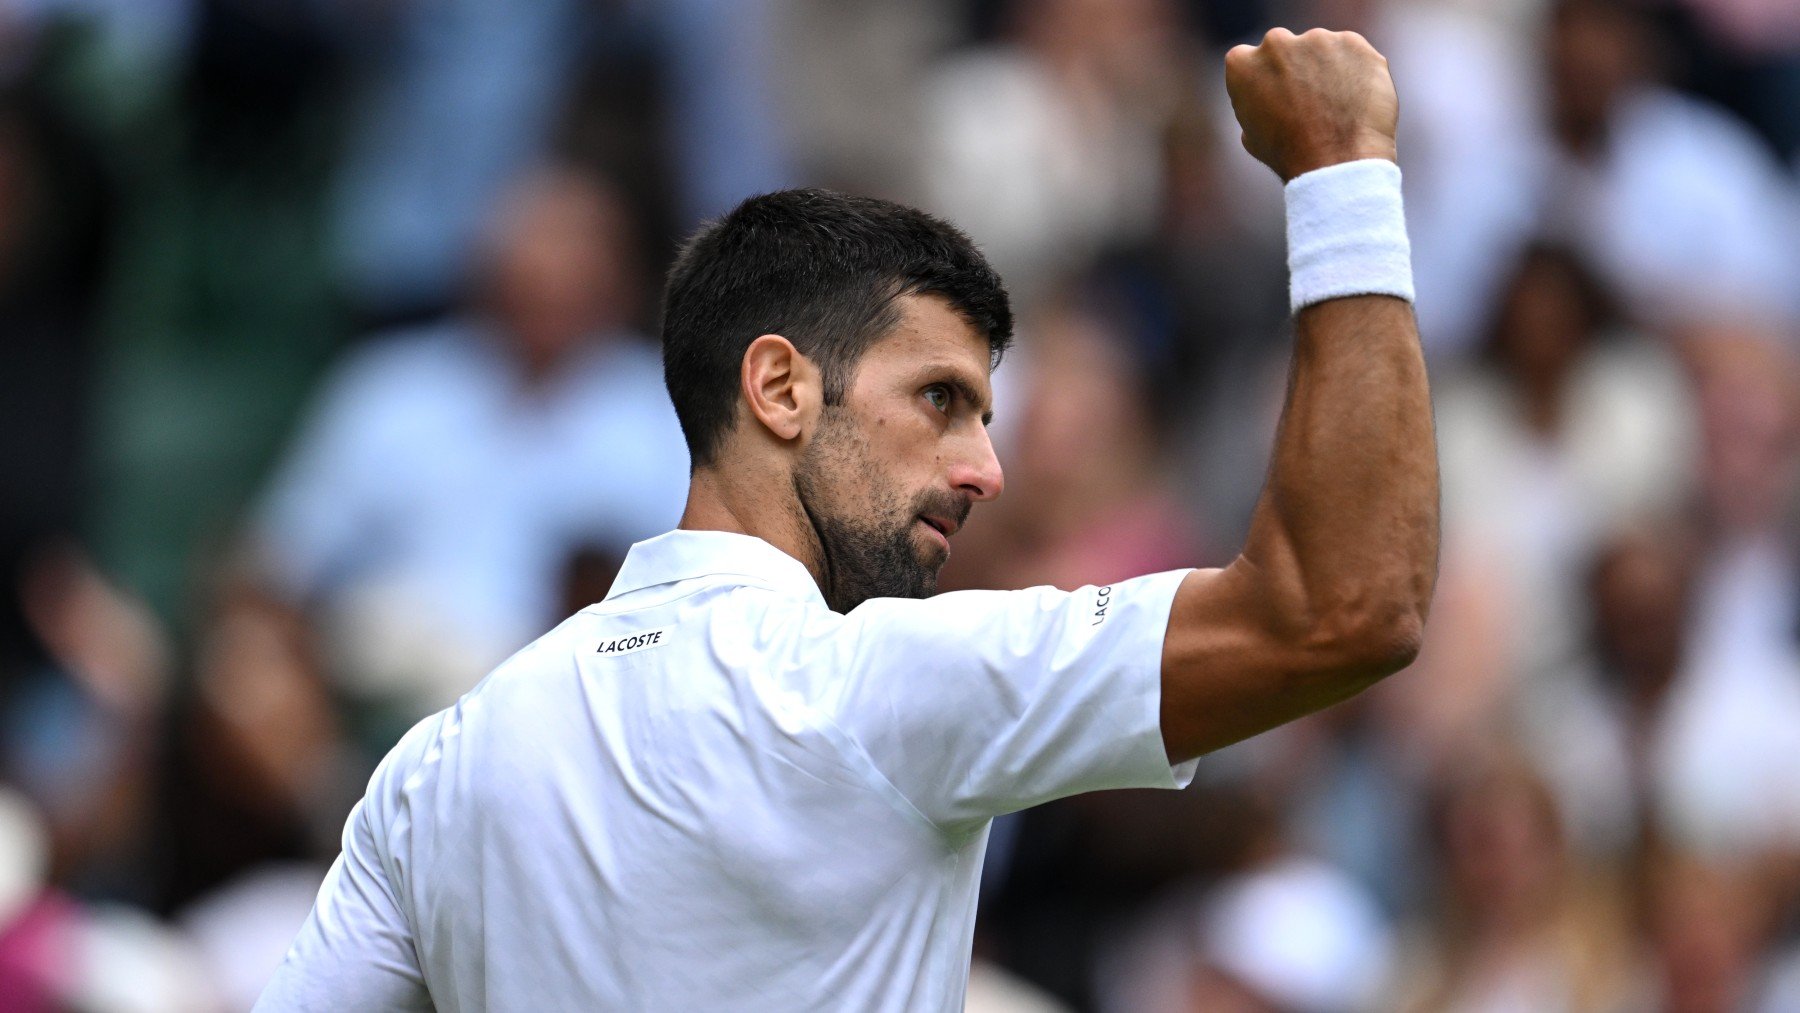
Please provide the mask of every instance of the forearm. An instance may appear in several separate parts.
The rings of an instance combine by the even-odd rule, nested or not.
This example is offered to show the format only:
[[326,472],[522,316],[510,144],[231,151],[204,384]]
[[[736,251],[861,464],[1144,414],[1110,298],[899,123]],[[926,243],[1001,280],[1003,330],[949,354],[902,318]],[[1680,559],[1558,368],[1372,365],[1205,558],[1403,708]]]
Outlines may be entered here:
[[1277,634],[1323,652],[1346,651],[1372,667],[1381,667],[1385,654],[1404,664],[1427,611],[1435,577],[1438,542],[1438,484],[1436,454],[1426,373],[1411,305],[1389,295],[1329,299],[1299,312],[1290,385],[1265,489],[1242,558],[1265,589],[1270,621]]

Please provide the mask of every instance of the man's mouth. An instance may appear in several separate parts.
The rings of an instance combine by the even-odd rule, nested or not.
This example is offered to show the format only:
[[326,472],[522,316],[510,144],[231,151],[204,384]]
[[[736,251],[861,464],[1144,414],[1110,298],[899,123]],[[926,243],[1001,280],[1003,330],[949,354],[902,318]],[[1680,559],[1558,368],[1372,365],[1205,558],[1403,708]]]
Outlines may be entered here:
[[946,537],[954,535],[961,525],[958,521],[936,514],[921,514],[920,519]]
[[943,543],[945,549],[949,549],[949,538],[957,529],[958,525],[948,519],[933,515],[918,515],[918,521],[932,531],[935,537]]

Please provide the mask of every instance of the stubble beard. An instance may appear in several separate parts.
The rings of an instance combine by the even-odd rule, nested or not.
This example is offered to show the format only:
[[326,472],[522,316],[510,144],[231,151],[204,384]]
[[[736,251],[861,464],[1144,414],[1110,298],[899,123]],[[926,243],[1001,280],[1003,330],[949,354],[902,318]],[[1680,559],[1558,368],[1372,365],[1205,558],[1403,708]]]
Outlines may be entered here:
[[[829,418],[837,409],[827,409],[827,421],[805,451],[793,478],[799,508],[817,539],[825,600],[832,610],[845,614],[871,598],[889,597],[923,599],[935,594],[944,554],[920,549],[913,529],[920,509],[881,473],[865,442],[856,436],[847,420]],[[845,507],[859,501],[875,508],[866,516],[856,517]]]

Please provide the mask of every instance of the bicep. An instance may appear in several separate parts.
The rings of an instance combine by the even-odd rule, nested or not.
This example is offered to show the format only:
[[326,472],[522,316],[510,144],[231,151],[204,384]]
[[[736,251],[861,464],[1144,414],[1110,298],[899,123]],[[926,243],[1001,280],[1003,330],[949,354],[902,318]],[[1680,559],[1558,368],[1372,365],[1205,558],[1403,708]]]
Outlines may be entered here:
[[1160,720],[1165,747],[1172,762],[1181,762],[1229,745],[1348,698],[1380,677],[1372,670],[1367,678],[1346,677],[1332,641],[1309,631],[1291,629],[1287,613],[1275,605],[1265,579],[1250,561],[1241,557],[1223,569],[1192,570],[1176,591],[1163,644]]

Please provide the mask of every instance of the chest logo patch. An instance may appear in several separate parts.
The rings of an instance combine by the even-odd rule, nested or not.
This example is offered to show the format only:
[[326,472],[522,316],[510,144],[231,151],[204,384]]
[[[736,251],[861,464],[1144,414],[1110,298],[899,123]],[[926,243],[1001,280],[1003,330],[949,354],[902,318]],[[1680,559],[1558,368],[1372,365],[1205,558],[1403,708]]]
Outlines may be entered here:
[[669,642],[672,638],[673,625],[602,639],[595,653],[604,656],[615,656],[628,654],[661,646]]

